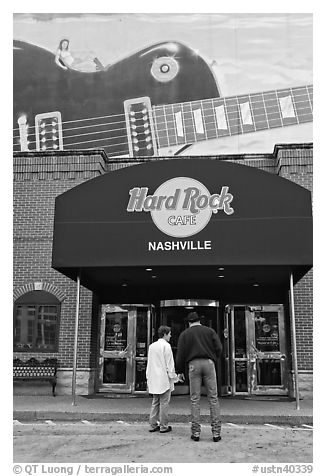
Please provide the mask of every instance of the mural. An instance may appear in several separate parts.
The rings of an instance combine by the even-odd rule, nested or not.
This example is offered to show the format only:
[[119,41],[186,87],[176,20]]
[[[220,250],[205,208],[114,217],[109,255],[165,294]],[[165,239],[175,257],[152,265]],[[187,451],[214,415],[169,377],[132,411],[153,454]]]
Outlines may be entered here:
[[272,152],[276,143],[312,142],[312,14],[283,14],[82,14],[34,14],[14,14],[14,58],[13,143],[14,151],[29,150],[104,148],[108,156],[147,156],[169,154],[190,155],[236,153],[257,153]]

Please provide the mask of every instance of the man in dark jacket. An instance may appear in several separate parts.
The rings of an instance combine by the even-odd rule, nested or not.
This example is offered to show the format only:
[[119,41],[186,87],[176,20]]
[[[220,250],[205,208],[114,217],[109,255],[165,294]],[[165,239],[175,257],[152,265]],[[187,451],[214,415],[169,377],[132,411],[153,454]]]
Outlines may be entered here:
[[183,331],[179,336],[176,360],[176,372],[183,375],[188,364],[189,368],[190,395],[191,405],[191,438],[195,441],[199,441],[201,428],[200,423],[200,407],[201,387],[202,379],[206,389],[209,402],[212,433],[213,435],[213,441],[217,442],[221,440],[221,431],[220,408],[217,393],[217,386],[215,365],[222,350],[222,346],[219,338],[215,331],[211,328],[201,325],[197,312],[192,312],[188,314],[189,328]]

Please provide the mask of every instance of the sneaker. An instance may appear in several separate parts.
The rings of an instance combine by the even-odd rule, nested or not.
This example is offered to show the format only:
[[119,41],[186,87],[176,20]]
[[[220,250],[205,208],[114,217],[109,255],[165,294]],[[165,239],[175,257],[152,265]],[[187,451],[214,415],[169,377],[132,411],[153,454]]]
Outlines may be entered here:
[[199,441],[200,437],[197,435],[193,435],[192,433],[191,438],[191,439],[197,442]]
[[213,436],[213,441],[215,442],[219,442],[221,440],[221,436]]
[[168,427],[162,430],[160,430],[160,433],[166,433],[172,431],[172,427],[170,426],[168,426]]
[[160,428],[158,424],[156,427],[153,427],[149,429],[149,432],[156,432],[160,430]]

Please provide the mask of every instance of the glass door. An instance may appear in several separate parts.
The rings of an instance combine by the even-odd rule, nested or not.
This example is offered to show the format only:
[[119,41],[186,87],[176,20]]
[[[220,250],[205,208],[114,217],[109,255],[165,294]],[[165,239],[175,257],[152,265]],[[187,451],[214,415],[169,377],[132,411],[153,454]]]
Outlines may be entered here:
[[231,368],[231,382],[232,394],[253,394],[276,395],[287,394],[287,363],[283,305],[236,306],[230,306],[231,342],[232,363]]
[[219,334],[222,345],[222,354],[219,360],[219,370],[218,374],[219,392],[221,396],[225,396],[231,393],[230,363],[230,315],[231,311],[229,306],[226,306],[223,315],[223,319],[221,320],[223,324],[218,330],[218,335]]
[[153,333],[154,307],[152,306],[138,306],[134,311],[136,320],[134,341],[136,345],[135,354],[133,365],[134,366],[133,370],[134,380],[132,384],[135,393],[143,392],[147,392],[146,372],[148,352],[148,348],[153,339]]
[[[201,323],[206,326],[211,327],[216,331],[218,326],[218,308],[219,304],[217,301],[201,299],[176,299],[174,300],[166,300],[160,302],[161,311],[160,320],[160,324],[171,327],[171,338],[170,343],[175,360],[176,357],[178,340],[182,331],[188,328],[187,315],[192,311],[196,311],[200,317]],[[175,389],[172,395],[189,394],[189,384],[188,373],[186,370],[185,375],[185,382],[175,384]],[[203,394],[205,391],[204,386],[202,390]]]
[[231,372],[232,392],[234,394],[247,394],[249,391],[248,356],[248,325],[246,315],[246,306],[231,306],[231,311],[230,315],[231,319],[231,338],[232,360]]
[[132,340],[133,328],[133,323],[132,316],[129,310],[116,305],[102,305],[101,322],[100,362],[100,385],[103,390],[116,390],[120,392],[131,392],[133,349],[134,345]]
[[284,317],[283,306],[271,305],[269,306],[265,305],[263,306],[255,306],[249,307],[250,339],[250,347],[249,354],[250,356],[251,392],[255,394],[273,394],[287,393],[287,360],[285,340]]
[[101,315],[100,349],[99,362],[99,392],[105,392],[128,393],[141,392],[146,392],[146,372],[148,348],[152,340],[152,327],[153,307],[149,305],[115,305],[107,304],[102,306]]

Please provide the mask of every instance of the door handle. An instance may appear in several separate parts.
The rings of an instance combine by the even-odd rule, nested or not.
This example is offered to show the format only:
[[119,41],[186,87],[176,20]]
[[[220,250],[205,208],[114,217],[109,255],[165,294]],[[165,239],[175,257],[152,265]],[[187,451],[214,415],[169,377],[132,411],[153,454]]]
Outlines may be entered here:
[[131,354],[130,352],[129,354],[130,344],[128,344],[125,349],[119,352],[119,354],[121,357],[125,357],[128,358]]

